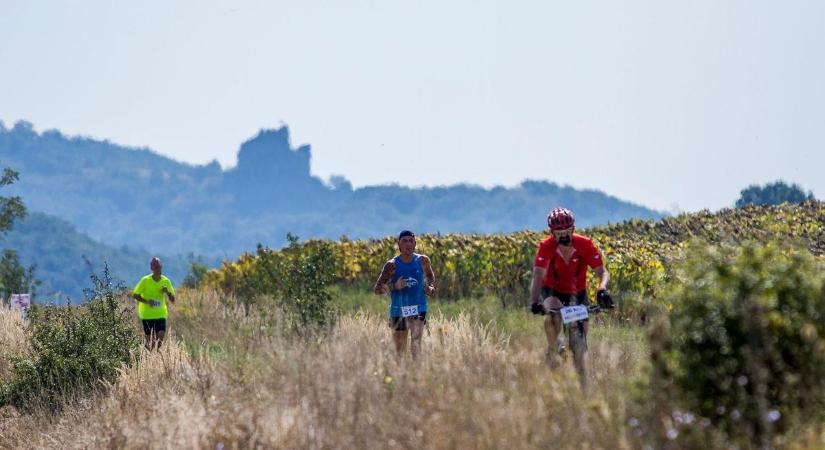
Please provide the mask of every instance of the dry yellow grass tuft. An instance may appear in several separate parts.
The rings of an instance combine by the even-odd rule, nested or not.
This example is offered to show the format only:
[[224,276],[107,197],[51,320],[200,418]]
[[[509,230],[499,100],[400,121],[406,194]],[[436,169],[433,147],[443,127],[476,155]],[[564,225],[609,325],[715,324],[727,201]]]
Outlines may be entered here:
[[9,357],[15,355],[27,352],[29,348],[27,340],[24,331],[24,324],[20,312],[6,307],[0,306],[0,380],[6,379],[10,374],[10,370]]

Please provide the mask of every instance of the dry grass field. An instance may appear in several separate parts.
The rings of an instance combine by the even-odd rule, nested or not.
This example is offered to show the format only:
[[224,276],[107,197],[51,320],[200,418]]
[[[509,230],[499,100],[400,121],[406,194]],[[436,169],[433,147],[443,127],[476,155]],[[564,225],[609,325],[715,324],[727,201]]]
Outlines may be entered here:
[[[0,447],[5,448],[415,448],[635,448],[634,418],[627,415],[632,380],[639,378],[649,357],[641,328],[596,321],[590,339],[588,392],[582,392],[570,362],[554,372],[544,366],[540,318],[518,311],[512,319],[526,322],[516,340],[494,321],[481,322],[472,313],[434,314],[424,341],[424,355],[416,361],[395,356],[383,316],[363,311],[343,315],[329,335],[299,339],[284,337],[267,315],[224,307],[217,294],[191,291],[180,296],[178,309],[170,320],[174,338],[157,353],[141,353],[112,386],[101,386],[95,395],[70,401],[57,415],[42,411],[24,414],[9,406],[0,411]],[[3,356],[25,347],[14,312],[1,310],[0,350]]]

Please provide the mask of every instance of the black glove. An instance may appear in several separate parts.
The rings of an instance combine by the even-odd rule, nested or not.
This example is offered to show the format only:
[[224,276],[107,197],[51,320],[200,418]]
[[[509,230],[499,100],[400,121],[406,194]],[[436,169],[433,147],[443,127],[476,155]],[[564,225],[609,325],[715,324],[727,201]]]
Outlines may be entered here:
[[599,306],[603,309],[614,309],[614,303],[611,296],[607,290],[599,290],[597,293],[597,302]]
[[532,303],[531,306],[531,312],[536,315],[543,315],[546,313],[544,307],[539,303]]

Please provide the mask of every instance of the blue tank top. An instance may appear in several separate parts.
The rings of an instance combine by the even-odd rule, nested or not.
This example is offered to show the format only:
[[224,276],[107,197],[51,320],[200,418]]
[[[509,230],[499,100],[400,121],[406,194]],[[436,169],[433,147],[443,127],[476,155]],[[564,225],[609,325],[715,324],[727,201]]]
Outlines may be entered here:
[[406,287],[400,290],[391,290],[391,301],[389,311],[391,317],[402,317],[402,307],[417,306],[419,314],[427,311],[427,298],[424,291],[424,274],[418,253],[413,255],[411,263],[406,263],[398,256],[394,257],[395,270],[391,280],[393,287],[397,280],[402,277],[406,279]]

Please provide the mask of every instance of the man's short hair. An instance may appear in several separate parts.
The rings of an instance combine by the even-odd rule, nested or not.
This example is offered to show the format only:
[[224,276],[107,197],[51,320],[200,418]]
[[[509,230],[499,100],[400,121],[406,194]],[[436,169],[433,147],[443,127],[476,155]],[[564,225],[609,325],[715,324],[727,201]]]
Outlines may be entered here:
[[411,236],[411,237],[415,237],[415,235],[412,231],[408,230],[404,230],[399,233],[398,240],[400,240],[404,237]]

